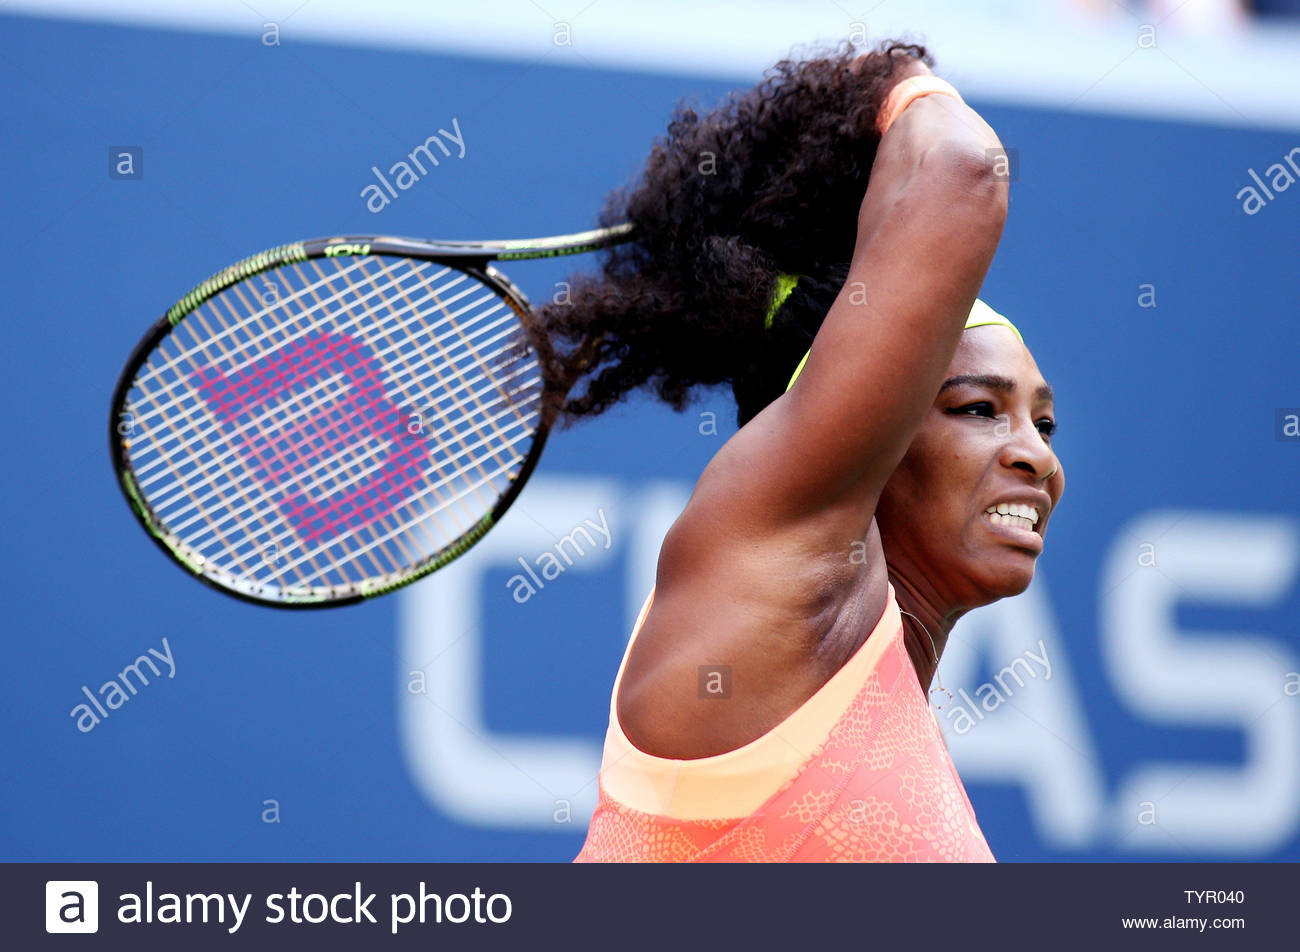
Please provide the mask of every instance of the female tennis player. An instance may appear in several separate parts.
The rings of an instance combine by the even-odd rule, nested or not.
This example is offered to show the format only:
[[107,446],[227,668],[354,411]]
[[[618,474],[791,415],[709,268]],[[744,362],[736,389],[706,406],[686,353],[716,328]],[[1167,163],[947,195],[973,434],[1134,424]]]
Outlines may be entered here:
[[598,413],[643,384],[680,409],[697,386],[731,383],[741,427],[713,458],[662,546],[656,574],[615,680],[596,808],[579,861],[993,861],[926,697],[949,633],[964,612],[1026,590],[1065,480],[1049,439],[1054,428],[1052,393],[1013,325],[976,298],[1000,238],[1008,203],[1000,139],[951,86],[933,76],[925,48],[889,42],[860,57],[847,48],[813,61],[780,63],[757,88],[703,117],[681,106],[637,186],[610,198],[604,221],[632,221],[638,240],[608,253],[599,277],[576,278],[572,303],[544,311],[578,386],[564,407],[570,420]]

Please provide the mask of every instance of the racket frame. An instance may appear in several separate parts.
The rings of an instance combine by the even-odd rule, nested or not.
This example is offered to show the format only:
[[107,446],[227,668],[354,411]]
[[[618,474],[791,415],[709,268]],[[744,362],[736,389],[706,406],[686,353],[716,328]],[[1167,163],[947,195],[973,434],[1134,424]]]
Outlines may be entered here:
[[532,239],[468,241],[445,241],[386,236],[353,235],[318,238],[281,245],[238,261],[197,285],[160,317],[131,351],[113,391],[108,430],[110,453],[120,491],[147,535],[177,564],[209,586],[243,601],[282,608],[324,608],[360,603],[412,583],[447,565],[474,545],[508,511],[532,473],[544,447],[554,417],[545,398],[533,441],[518,472],[490,511],[449,544],[415,563],[400,579],[362,581],[357,592],[337,596],[284,592],[274,598],[259,596],[250,583],[248,590],[226,584],[204,568],[203,559],[169,531],[145,498],[130,464],[130,436],[121,427],[138,373],[166,337],[205,302],[242,281],[286,265],[322,258],[373,256],[408,258],[455,267],[494,290],[512,310],[539,356],[548,345],[526,296],[504,273],[492,266],[493,261],[540,259],[595,251],[630,240],[632,227],[627,223],[573,234]]

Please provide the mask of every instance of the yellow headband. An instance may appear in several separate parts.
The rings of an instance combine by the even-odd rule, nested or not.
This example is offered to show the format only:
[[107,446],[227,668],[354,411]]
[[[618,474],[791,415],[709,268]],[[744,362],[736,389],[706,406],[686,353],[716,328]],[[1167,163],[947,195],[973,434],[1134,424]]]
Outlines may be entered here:
[[995,311],[988,305],[980,299],[975,300],[965,325],[965,329],[987,325],[1000,325],[1012,330],[1023,345],[1023,337],[1017,328],[1003,315]]
[[765,317],[765,328],[770,329],[776,313],[794,289],[798,281],[798,276],[778,272],[777,279],[777,285]]
[[[965,329],[988,325],[1001,325],[1011,330],[1023,344],[1023,338],[1020,332],[1006,317],[995,311],[991,307],[981,300],[977,299],[972,307],[965,325]],[[810,355],[811,349],[804,356],[795,370],[786,389],[787,393],[794,384],[804,367]]]

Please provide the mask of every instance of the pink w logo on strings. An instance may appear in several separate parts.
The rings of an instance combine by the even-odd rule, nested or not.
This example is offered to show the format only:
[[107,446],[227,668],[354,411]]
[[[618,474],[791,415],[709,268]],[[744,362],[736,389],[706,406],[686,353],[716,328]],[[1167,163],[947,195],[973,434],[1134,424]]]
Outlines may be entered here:
[[389,516],[422,480],[431,450],[407,414],[385,396],[379,363],[364,344],[345,334],[319,332],[300,338],[243,369],[229,374],[211,365],[193,373],[202,396],[246,466],[268,490],[285,520],[308,542],[333,538],[342,532],[359,530]]

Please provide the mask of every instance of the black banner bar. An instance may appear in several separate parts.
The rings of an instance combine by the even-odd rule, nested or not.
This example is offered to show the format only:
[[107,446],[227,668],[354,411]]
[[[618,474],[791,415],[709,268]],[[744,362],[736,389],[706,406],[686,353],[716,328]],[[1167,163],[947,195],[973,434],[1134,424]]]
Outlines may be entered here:
[[591,866],[523,864],[58,864],[0,864],[4,949],[304,949],[317,950],[391,948],[518,949],[532,943],[568,950],[792,949],[870,949],[906,947],[1025,949],[1295,949],[1300,878],[1295,864],[1004,864],[980,866]]

